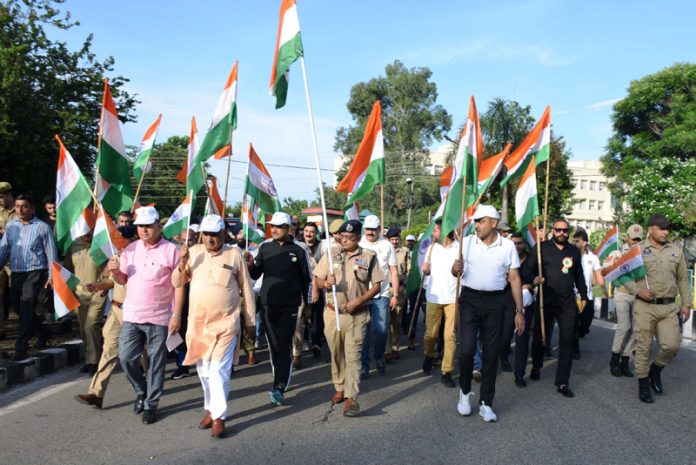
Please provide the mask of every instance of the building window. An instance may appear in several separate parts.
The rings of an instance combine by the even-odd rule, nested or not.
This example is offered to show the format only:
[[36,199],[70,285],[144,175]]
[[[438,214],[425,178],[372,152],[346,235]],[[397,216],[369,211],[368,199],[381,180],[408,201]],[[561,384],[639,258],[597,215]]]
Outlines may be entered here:
[[588,210],[595,210],[596,202],[593,200],[589,200],[588,203]]
[[604,201],[597,201],[597,210],[602,211],[604,208]]
[[606,187],[605,183],[603,182],[598,182],[598,191],[604,191]]
[[587,181],[583,180],[581,180],[580,183],[580,189],[585,190],[587,189]]
[[596,183],[597,185],[596,181],[590,181],[589,188],[591,190],[596,190]]

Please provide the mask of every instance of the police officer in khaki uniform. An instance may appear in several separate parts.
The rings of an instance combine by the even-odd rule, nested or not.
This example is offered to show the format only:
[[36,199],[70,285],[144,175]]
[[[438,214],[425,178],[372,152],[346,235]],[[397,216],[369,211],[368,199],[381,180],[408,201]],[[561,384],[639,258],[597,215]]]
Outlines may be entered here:
[[[12,187],[10,183],[6,182],[0,182],[0,239],[4,233],[6,224],[17,218],[14,209],[14,198],[12,192]],[[6,332],[5,328],[9,310],[5,305],[6,293],[8,291],[9,283],[10,270],[9,265],[0,268],[0,340],[6,339]]]
[[106,264],[97,265],[89,254],[89,249],[92,237],[91,233],[84,236],[73,244],[64,262],[66,268],[72,271],[80,282],[76,289],[76,295],[80,302],[80,306],[76,311],[81,336],[85,346],[85,364],[81,367],[80,372],[94,375],[101,356],[102,344],[102,337],[100,323],[105,304],[106,298],[101,292],[91,292],[84,284],[99,282]]
[[[653,403],[650,387],[658,394],[663,394],[661,375],[662,369],[669,364],[680,348],[681,336],[678,316],[680,312],[684,323],[689,319],[690,311],[688,304],[691,300],[683,249],[668,240],[671,224],[668,218],[659,213],[648,218],[648,239],[638,243],[646,270],[646,278],[636,280],[637,290],[634,306],[634,330],[636,334],[635,353],[635,368],[639,383],[639,399],[644,403]],[[650,364],[653,336],[657,339],[658,349],[652,364]],[[682,303],[681,310],[675,301],[678,292]]]
[[398,228],[389,228],[386,235],[394,248],[397,258],[397,269],[400,283],[397,298],[398,303],[396,309],[390,310],[389,317],[389,345],[392,351],[385,354],[385,359],[388,363],[393,360],[400,358],[398,349],[400,345],[403,315],[405,311],[407,302],[406,283],[410,269],[411,264],[410,255],[410,250],[401,244],[401,230]]
[[[374,252],[358,246],[361,237],[362,225],[358,220],[351,220],[341,225],[341,247],[332,247],[333,271],[329,267],[328,254],[324,253],[313,273],[317,287],[326,290],[327,301],[324,313],[324,334],[331,353],[332,379],[336,392],[332,398],[334,405],[345,401],[343,413],[348,417],[356,417],[360,410],[357,401],[359,390],[362,348],[370,319],[367,303],[381,291],[380,284],[384,277]],[[337,303],[339,313],[340,333],[337,329],[335,307]],[[331,289],[334,284],[336,288],[336,303]]]

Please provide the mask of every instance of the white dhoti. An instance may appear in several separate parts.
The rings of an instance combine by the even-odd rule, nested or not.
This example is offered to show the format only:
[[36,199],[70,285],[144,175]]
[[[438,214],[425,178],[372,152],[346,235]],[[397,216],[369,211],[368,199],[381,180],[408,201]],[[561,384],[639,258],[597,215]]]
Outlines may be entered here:
[[227,397],[229,392],[231,379],[230,378],[235,349],[238,339],[235,335],[232,342],[227,348],[221,360],[208,360],[210,361],[199,360],[196,364],[196,369],[202,385],[204,393],[204,406],[205,410],[209,411],[213,420],[218,419],[225,420],[227,415]]

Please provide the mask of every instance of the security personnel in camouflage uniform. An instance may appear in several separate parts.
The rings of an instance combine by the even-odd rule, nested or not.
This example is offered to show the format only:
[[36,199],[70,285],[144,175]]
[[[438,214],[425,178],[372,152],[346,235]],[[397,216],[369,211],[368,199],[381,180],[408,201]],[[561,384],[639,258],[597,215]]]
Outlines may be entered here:
[[[639,399],[644,403],[653,403],[650,387],[658,394],[663,394],[661,375],[662,369],[669,364],[679,350],[681,339],[681,334],[678,316],[680,312],[684,322],[688,321],[690,314],[689,304],[691,300],[686,266],[682,248],[667,240],[671,224],[668,218],[658,213],[650,217],[648,224],[648,239],[638,243],[646,270],[646,277],[635,281],[638,288],[633,310],[636,339],[635,344],[635,369],[639,384]],[[653,364],[650,364],[653,337],[657,338],[658,348]],[[682,303],[681,310],[675,301],[678,292]]]
[[84,342],[85,350],[85,364],[79,371],[93,375],[96,371],[101,355],[103,341],[100,324],[105,306],[106,297],[99,292],[90,292],[84,285],[88,283],[95,283],[101,280],[105,265],[97,265],[89,254],[89,250],[92,238],[91,233],[84,236],[72,246],[64,261],[65,267],[73,272],[80,281],[76,289],[76,295],[80,302],[80,306],[76,311],[81,337]]
[[[12,186],[7,182],[0,182],[0,239],[4,233],[6,224],[15,219],[16,215],[14,211],[14,199],[12,193]],[[0,340],[5,339],[6,335],[5,326],[9,310],[5,304],[6,298],[7,292],[8,294],[10,269],[8,265],[0,269]]]
[[[362,224],[356,220],[351,220],[341,225],[341,247],[332,247],[333,271],[329,266],[329,256],[325,252],[313,273],[317,287],[326,290],[327,301],[324,313],[324,332],[331,356],[332,381],[336,391],[331,401],[335,404],[345,401],[343,413],[348,417],[358,416],[360,410],[357,401],[359,390],[361,363],[361,354],[370,319],[368,302],[381,291],[380,283],[385,279],[375,253],[358,245],[361,236]],[[337,331],[335,304],[338,304],[340,331]],[[331,289],[334,284],[336,289],[336,303]]]
[[400,357],[398,350],[400,345],[402,322],[407,303],[406,283],[410,269],[411,263],[410,257],[411,251],[406,247],[401,245],[401,230],[398,228],[391,228],[387,231],[386,236],[389,240],[394,248],[397,258],[397,269],[400,283],[397,297],[398,303],[396,309],[390,311],[389,316],[388,331],[391,353],[385,353],[385,360],[389,362]]

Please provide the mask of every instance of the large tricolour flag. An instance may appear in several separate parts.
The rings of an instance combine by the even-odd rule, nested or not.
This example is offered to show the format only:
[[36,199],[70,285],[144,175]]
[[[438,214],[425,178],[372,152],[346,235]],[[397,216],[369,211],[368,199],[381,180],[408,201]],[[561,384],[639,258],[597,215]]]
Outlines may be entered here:
[[69,271],[62,266],[57,261],[52,261],[52,283],[54,298],[55,319],[59,319],[80,306],[80,303],[74,292],[80,281]]
[[237,82],[238,64],[236,61],[226,82],[222,93],[220,96],[213,114],[211,124],[204,137],[196,158],[196,162],[201,164],[213,156],[218,159],[231,154],[232,131],[237,128],[237,107],[236,103],[237,95]]
[[105,80],[104,94],[99,131],[97,166],[97,183],[96,195],[108,213],[114,216],[123,211],[130,210],[133,204],[133,196],[129,164],[127,159],[125,146],[115,105],[107,81]]
[[63,253],[68,253],[69,248],[76,239],[88,233],[91,229],[84,216],[92,199],[89,186],[76,163],[57,135],[55,137],[59,144],[59,156],[56,181],[56,217],[55,232],[58,246]]
[[109,216],[105,212],[103,207],[99,207],[98,213],[91,245],[89,251],[90,256],[97,265],[101,265],[107,261],[114,255],[123,249],[129,242],[122,236]]
[[276,97],[276,109],[283,107],[286,102],[289,78],[289,69],[294,62],[303,55],[303,47],[301,38],[298,14],[295,0],[282,0],[280,11],[279,25],[272,71],[270,82],[270,94]]
[[551,111],[550,106],[547,106],[541,118],[523,141],[518,148],[515,149],[505,161],[506,174],[501,183],[501,187],[505,187],[511,179],[526,172],[527,166],[533,157],[537,166],[547,161],[550,156],[551,126]]
[[192,210],[192,200],[193,194],[190,190],[189,193],[186,197],[169,218],[163,229],[163,235],[170,239],[177,234],[181,234],[186,230]]
[[611,252],[619,250],[618,231],[618,227],[615,225],[606,233],[602,241],[598,247],[595,251],[595,253],[601,260],[605,260]]
[[369,193],[375,185],[384,184],[385,178],[384,151],[381,117],[381,101],[376,101],[366,124],[364,135],[359,147],[346,175],[336,187],[336,191],[347,193],[348,198],[344,206],[344,210],[351,208],[355,202]]
[[639,246],[634,246],[615,263],[611,266],[602,270],[602,275],[616,287],[624,286],[628,283],[646,276],[646,271]]
[[478,170],[483,158],[483,147],[479,119],[473,95],[470,100],[469,114],[463,128],[454,164],[453,181],[447,195],[441,228],[442,234],[446,235],[458,228],[464,219],[462,215],[462,203],[464,203],[464,210],[475,203],[478,197]]
[[143,174],[149,172],[151,168],[150,158],[153,150],[162,115],[161,113],[155,121],[147,130],[138,148],[133,168],[133,177],[139,182]]
[[259,244],[265,240],[263,236],[258,233],[260,209],[255,204],[253,198],[244,193],[242,207],[242,221],[244,237],[248,239],[248,241]]
[[220,196],[218,186],[217,179],[215,176],[211,176],[211,180],[208,191],[209,193],[209,206],[207,214],[213,214],[218,215],[224,218],[224,203]]
[[186,192],[193,191],[195,195],[204,184],[202,165],[195,161],[200,148],[200,140],[198,134],[196,121],[195,117],[192,117],[190,134],[186,160],[176,177],[178,181],[186,186]]
[[254,200],[254,204],[266,213],[272,214],[281,209],[281,204],[278,197],[278,194],[272,179],[267,169],[253,148],[252,144],[249,145],[249,155],[248,170],[244,186],[244,194],[248,195]]
[[540,214],[539,209],[538,202],[536,174],[536,165],[534,162],[533,154],[518,186],[515,198],[515,209],[517,228],[520,232],[524,232],[527,225],[531,223]]

